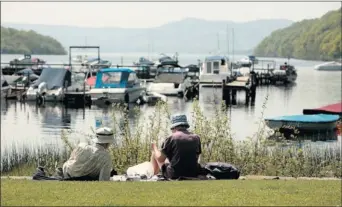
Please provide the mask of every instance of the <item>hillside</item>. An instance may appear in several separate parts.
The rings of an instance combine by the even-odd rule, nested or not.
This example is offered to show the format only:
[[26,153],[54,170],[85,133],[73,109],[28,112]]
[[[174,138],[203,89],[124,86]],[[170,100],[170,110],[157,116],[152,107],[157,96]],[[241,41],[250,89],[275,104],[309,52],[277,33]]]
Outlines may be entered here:
[[[234,28],[235,44],[235,53],[248,51],[251,52],[254,47],[265,37],[273,31],[290,25],[293,21],[280,19],[266,20],[260,20],[242,23],[237,23],[230,21],[210,21],[192,18],[188,18],[180,21],[171,22],[158,27],[150,28],[116,28],[112,27],[102,28],[92,28],[69,26],[42,25],[28,24],[1,23],[4,25],[19,29],[31,29],[45,35],[53,37],[66,46],[77,45],[99,45],[102,52],[162,52],[199,53],[217,52],[217,33],[219,33],[220,49],[223,52],[227,52],[227,24],[230,29],[230,44],[232,44],[231,28]],[[232,51],[232,45],[229,50]]]
[[266,57],[291,57],[300,59],[315,60],[332,60],[341,58],[341,7],[339,10],[331,11],[327,13],[320,18],[308,20],[304,20],[293,24],[289,27],[272,32],[272,34],[264,39],[254,50],[255,55]]
[[20,30],[9,28],[1,27],[1,53],[4,54],[46,54],[59,55],[66,54],[66,52],[62,45],[58,41],[51,37],[39,34],[32,30],[28,31]]

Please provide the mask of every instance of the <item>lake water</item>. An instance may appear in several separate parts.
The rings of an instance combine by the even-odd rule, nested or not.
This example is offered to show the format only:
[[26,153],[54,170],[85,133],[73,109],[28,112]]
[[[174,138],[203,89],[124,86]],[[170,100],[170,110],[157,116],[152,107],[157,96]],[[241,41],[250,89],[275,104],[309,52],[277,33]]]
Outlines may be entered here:
[[[235,139],[243,139],[251,135],[257,131],[258,127],[256,123],[260,118],[262,110],[262,106],[266,96],[269,96],[264,114],[265,117],[282,115],[301,114],[304,108],[314,108],[341,101],[341,72],[333,72],[315,71],[313,66],[322,62],[307,61],[291,59],[290,64],[294,65],[298,71],[298,77],[295,85],[286,87],[284,86],[261,86],[257,88],[257,92],[255,106],[244,107],[244,92],[237,95],[238,102],[236,106],[232,106],[230,110],[231,124]],[[10,101],[6,102],[1,99],[1,155],[3,156],[11,150],[13,146],[22,147],[27,147],[33,150],[38,147],[51,146],[61,146],[60,133],[61,135],[61,129],[66,128],[84,132],[85,133],[91,133],[91,127],[95,127],[95,118],[105,112],[103,109],[94,107],[84,110],[66,109],[58,105],[54,105],[48,104],[44,107],[36,107],[35,103],[21,103],[14,101]],[[213,115],[214,102],[219,103],[221,100],[221,89],[201,88],[200,95],[200,105],[207,116]],[[192,103],[175,97],[168,98],[168,105],[172,113],[185,113],[191,116],[192,108]],[[124,64],[131,65],[133,61],[137,61],[140,56],[146,56],[146,54],[109,54],[101,53],[101,59],[110,60],[114,64],[121,64],[121,56]],[[196,64],[198,59],[204,60],[205,54],[190,55],[180,54],[179,59],[181,65]],[[50,63],[68,63],[68,56],[43,56],[38,56]],[[153,110],[153,106],[141,106],[142,116],[139,120],[145,120]],[[19,55],[1,55],[1,62],[8,62],[13,59],[21,56]],[[278,66],[286,61],[286,59],[272,59],[276,61]],[[72,138],[82,139],[82,135],[74,134]],[[235,56],[235,60],[241,58],[241,56]],[[258,58],[261,59],[270,59],[272,58]]]

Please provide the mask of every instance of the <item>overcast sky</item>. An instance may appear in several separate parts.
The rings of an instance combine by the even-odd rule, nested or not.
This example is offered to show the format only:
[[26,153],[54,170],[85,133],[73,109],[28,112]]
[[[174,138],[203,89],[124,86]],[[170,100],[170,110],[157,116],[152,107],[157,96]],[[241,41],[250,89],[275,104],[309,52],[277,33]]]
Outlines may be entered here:
[[303,19],[320,17],[329,10],[335,10],[341,7],[341,2],[100,2],[96,3],[92,2],[1,2],[1,22],[14,23],[46,24],[97,27],[124,27],[129,28],[146,27],[153,27],[161,25],[171,21],[175,21],[190,17],[211,20],[229,20],[239,22],[261,19],[267,19],[282,18],[295,21],[299,21]]

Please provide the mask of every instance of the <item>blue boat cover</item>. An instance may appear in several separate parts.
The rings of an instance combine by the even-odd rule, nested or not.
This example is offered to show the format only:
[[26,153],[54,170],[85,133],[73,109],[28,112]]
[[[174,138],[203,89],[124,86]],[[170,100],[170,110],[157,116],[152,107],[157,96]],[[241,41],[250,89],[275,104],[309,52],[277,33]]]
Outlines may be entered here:
[[339,120],[339,116],[337,115],[318,114],[314,115],[297,115],[285,116],[281,116],[273,118],[265,119],[267,121],[283,121],[300,122],[314,123],[325,122],[333,122]]

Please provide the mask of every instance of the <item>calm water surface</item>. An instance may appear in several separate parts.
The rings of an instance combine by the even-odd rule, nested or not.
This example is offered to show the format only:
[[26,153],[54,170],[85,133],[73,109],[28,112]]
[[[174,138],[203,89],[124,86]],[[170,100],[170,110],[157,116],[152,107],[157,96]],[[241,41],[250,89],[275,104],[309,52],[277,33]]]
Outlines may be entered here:
[[[262,86],[257,88],[256,102],[254,107],[244,107],[244,92],[237,95],[238,102],[236,106],[232,106],[230,112],[232,129],[236,139],[243,139],[254,134],[258,128],[257,122],[261,116],[262,106],[266,96],[268,96],[264,117],[283,115],[301,114],[304,108],[314,108],[341,101],[341,72],[333,72],[317,71],[313,69],[313,66],[322,62],[307,61],[291,59],[289,64],[293,64],[298,70],[298,77],[295,85],[286,87],[282,86]],[[104,109],[93,107],[90,109],[66,109],[58,105],[48,104],[44,107],[38,107],[33,103],[27,103],[25,104],[13,101],[6,102],[1,99],[1,155],[5,155],[15,146],[19,148],[26,147],[33,149],[46,146],[63,146],[60,139],[61,129],[71,129],[87,133],[91,133],[91,127],[95,127],[95,117],[100,116],[105,113]],[[202,88],[200,92],[200,105],[207,116],[212,116],[215,103],[221,102],[221,89]],[[183,112],[191,116],[192,108],[192,103],[184,101],[175,97],[171,97],[167,100],[170,111],[179,113]],[[146,54],[136,54],[101,54],[101,58],[120,64],[123,55],[123,63],[129,65],[140,57]],[[198,59],[204,60],[205,55],[184,55],[180,54],[179,60],[181,65],[192,64],[196,64]],[[68,56],[38,56],[50,63],[68,62]],[[146,120],[153,110],[152,106],[141,106],[142,116],[138,119],[141,121]],[[21,56],[19,55],[1,55],[1,62],[8,62],[13,59]],[[276,61],[278,66],[286,61],[285,59],[272,59]],[[72,138],[77,139],[83,139],[82,135],[75,133]],[[242,58],[235,55],[236,59]]]

